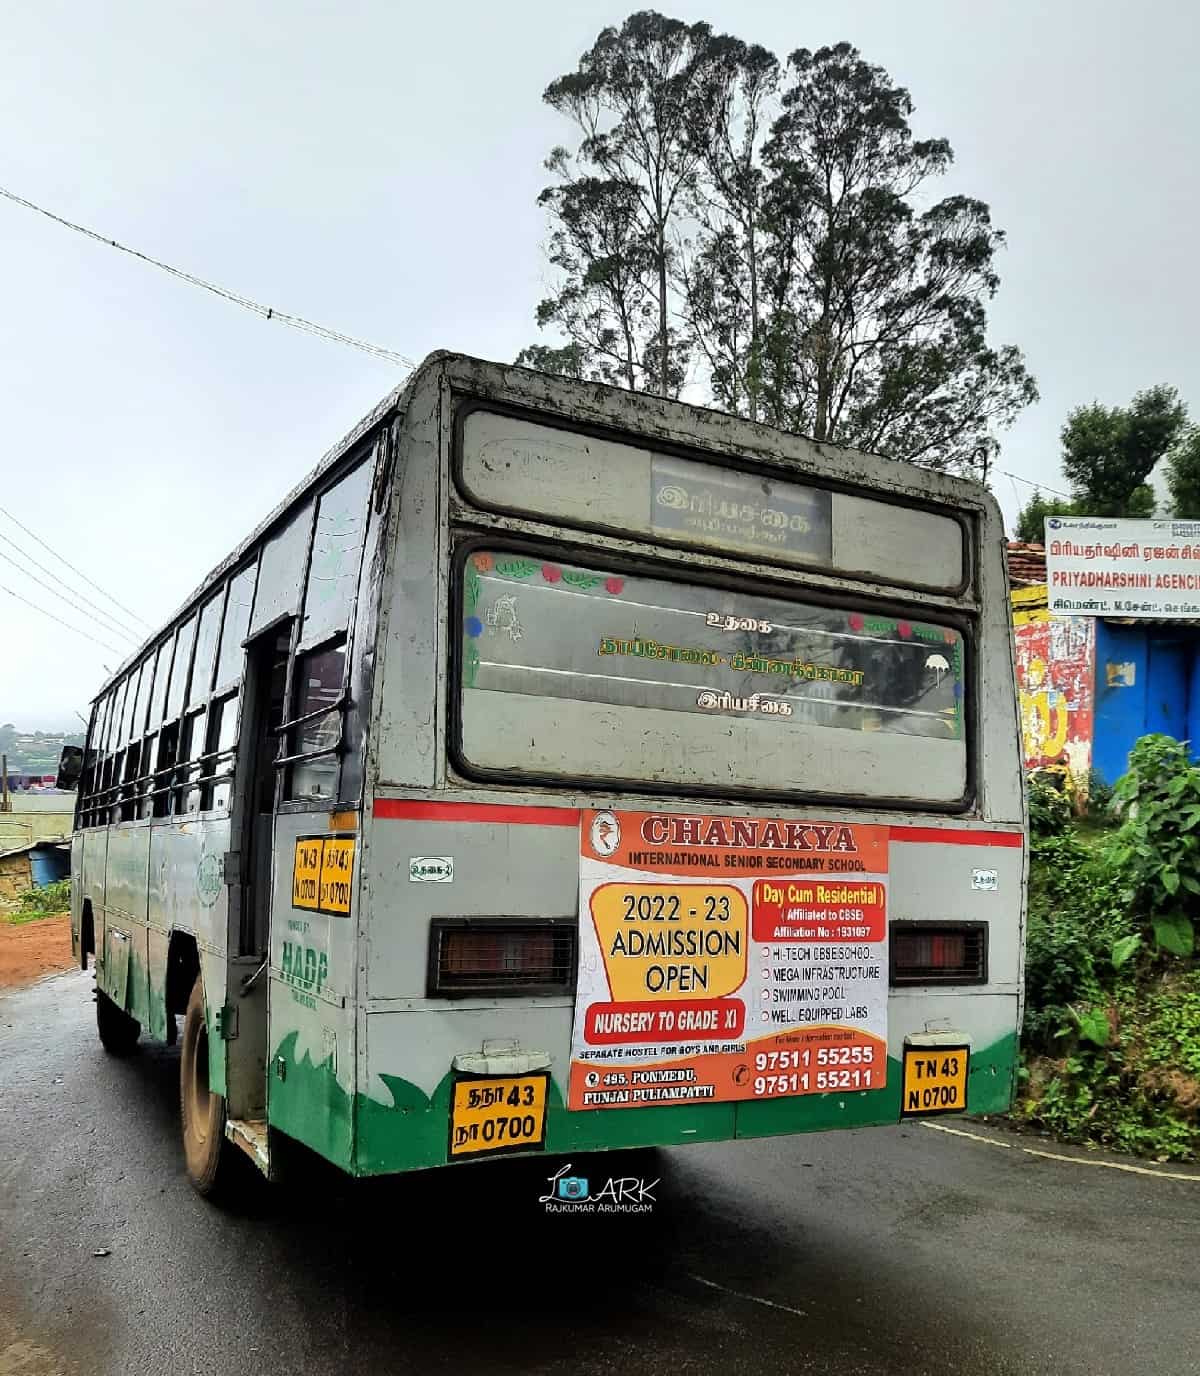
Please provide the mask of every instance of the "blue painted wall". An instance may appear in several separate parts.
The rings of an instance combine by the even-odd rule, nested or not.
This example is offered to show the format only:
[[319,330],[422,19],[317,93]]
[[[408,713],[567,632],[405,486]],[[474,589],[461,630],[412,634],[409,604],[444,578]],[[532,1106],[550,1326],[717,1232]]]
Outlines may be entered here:
[[55,849],[41,848],[31,851],[30,856],[33,887],[40,887],[64,878],[68,877],[70,866],[69,854]]
[[1140,735],[1161,733],[1192,741],[1192,758],[1200,758],[1200,630],[1183,626],[1176,632],[1161,627],[1115,626],[1098,620],[1096,628],[1095,697],[1092,766],[1107,782],[1112,784],[1127,768],[1129,752]]

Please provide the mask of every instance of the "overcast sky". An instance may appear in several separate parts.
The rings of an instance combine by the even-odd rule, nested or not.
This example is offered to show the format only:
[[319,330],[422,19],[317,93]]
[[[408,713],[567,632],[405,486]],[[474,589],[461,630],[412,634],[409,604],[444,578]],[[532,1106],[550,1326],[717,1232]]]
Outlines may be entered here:
[[[571,133],[539,100],[546,83],[571,68],[602,26],[619,23],[633,6],[565,0],[408,5],[382,0],[84,4],[44,0],[5,7],[0,57],[1,185],[139,248],[264,302],[419,358],[441,346],[506,361],[537,334],[531,316],[543,286],[542,157]],[[949,137],[958,158],[945,188],[984,198],[1007,235],[991,337],[1023,347],[1043,397],[1004,438],[1000,468],[1061,488],[1057,433],[1068,408],[1094,398],[1117,404],[1158,381],[1176,384],[1200,415],[1197,261],[1200,10],[1186,2],[1004,4],[691,0],[661,8],[786,53],[847,38],[913,93],[917,134]],[[138,615],[156,626],[339,436],[400,378],[396,370],[358,352],[292,333],[0,200],[0,504]],[[28,728],[68,728],[129,644],[0,559],[0,584],[115,647],[104,650],[0,592],[0,719]],[[0,532],[55,570],[55,560],[0,514]],[[998,476],[995,488],[1010,520],[1029,489]]]

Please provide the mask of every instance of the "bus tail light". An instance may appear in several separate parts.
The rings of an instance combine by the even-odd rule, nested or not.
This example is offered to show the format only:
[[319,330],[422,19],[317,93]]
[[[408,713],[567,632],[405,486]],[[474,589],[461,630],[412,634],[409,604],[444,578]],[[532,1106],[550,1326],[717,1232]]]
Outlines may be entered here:
[[446,918],[431,921],[427,992],[430,997],[517,996],[566,993],[574,989],[576,960],[576,924],[574,919],[521,920]]
[[983,922],[893,922],[890,928],[890,982],[892,986],[981,984],[987,982],[987,924]]

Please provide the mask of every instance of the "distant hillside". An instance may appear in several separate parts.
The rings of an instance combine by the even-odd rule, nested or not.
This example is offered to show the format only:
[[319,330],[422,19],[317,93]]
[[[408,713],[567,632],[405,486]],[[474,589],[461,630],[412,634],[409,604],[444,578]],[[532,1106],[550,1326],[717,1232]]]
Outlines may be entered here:
[[85,737],[82,733],[22,732],[11,723],[0,725],[0,753],[7,755],[9,775],[29,774],[48,775],[56,772],[63,746],[67,744],[83,746]]

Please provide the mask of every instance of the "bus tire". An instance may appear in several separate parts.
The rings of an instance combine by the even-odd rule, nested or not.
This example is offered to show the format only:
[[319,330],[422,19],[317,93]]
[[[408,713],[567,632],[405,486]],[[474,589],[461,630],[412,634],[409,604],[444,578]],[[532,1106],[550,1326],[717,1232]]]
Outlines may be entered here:
[[188,1180],[201,1196],[215,1199],[230,1193],[237,1164],[233,1159],[234,1147],[225,1137],[226,1107],[223,1096],[213,1093],[209,1086],[208,1036],[202,975],[197,974],[184,1014],[180,1064],[180,1098],[182,1135]]
[[97,1028],[99,1039],[106,1052],[117,1057],[126,1057],[134,1051],[141,1032],[141,1025],[98,988],[95,995]]

